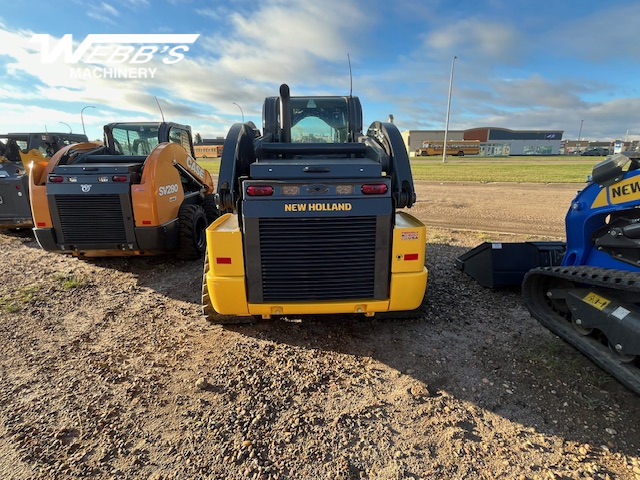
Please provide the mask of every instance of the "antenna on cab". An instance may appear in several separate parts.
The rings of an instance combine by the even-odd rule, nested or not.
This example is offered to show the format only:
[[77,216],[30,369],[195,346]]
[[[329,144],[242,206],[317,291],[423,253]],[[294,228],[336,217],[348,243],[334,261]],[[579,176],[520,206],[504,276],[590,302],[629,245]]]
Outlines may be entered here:
[[351,98],[352,94],[352,70],[350,58],[350,54],[349,53],[347,54],[349,67],[350,85],[350,91],[349,95]]
[[162,118],[162,122],[165,123],[164,115],[158,100],[156,96],[154,96],[155,99],[159,109],[161,113]]

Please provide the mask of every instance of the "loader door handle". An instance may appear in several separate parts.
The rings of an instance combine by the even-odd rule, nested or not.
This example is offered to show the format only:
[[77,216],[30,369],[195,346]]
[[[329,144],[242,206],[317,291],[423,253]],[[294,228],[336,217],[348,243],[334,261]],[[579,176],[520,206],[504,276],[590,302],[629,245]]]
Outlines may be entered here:
[[330,168],[328,167],[312,167],[306,166],[303,171],[305,172],[312,173],[325,173],[330,172]]

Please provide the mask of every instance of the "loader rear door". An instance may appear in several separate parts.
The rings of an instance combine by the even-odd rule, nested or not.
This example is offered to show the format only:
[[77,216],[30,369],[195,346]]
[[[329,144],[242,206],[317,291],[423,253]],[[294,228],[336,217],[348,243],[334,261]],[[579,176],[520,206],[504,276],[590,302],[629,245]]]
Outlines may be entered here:
[[287,159],[258,162],[251,166],[251,178],[242,182],[242,216],[248,296],[250,303],[368,299],[382,300],[389,298],[391,232],[394,211],[390,191],[390,179],[381,176],[380,163],[370,159],[326,159],[316,158],[305,162]]
[[117,164],[93,163],[88,163],[56,166],[47,181],[47,195],[57,242],[62,250],[100,250],[104,249],[137,250],[130,191],[131,184],[137,182],[142,163],[121,163]]

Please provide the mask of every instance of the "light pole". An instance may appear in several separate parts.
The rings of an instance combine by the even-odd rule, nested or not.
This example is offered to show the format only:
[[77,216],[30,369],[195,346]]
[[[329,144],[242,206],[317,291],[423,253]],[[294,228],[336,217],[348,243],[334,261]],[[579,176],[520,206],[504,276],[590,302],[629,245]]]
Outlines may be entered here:
[[576,154],[579,154],[580,152],[580,142],[582,129],[584,120],[581,120],[580,128],[579,130],[578,141],[576,145]]
[[86,108],[97,108],[94,106],[88,105],[90,106],[86,106],[81,109],[81,120],[83,128],[83,132],[86,137],[85,123],[84,125],[83,114],[83,113]]
[[452,91],[453,79],[455,60],[458,58],[455,55],[452,60],[449,85],[448,100],[444,136],[443,151],[443,155],[442,162],[446,164],[446,154],[448,131],[450,114],[450,110]]
[[72,129],[70,125],[64,122],[60,121],[59,123],[66,125],[69,128],[70,132],[68,133],[72,133]]
[[241,107],[238,103],[235,102],[231,102],[235,105],[240,109],[242,117],[242,123],[244,123],[244,115],[243,111]]

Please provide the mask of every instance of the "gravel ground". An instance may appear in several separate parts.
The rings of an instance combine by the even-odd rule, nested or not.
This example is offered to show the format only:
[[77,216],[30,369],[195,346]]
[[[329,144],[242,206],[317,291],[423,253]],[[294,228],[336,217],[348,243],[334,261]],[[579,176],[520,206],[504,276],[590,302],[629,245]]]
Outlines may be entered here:
[[[0,369],[0,478],[289,479],[490,479],[640,479],[640,403],[637,398],[533,320],[522,305],[517,291],[494,291],[483,288],[453,267],[455,258],[483,240],[522,241],[524,236],[470,232],[466,223],[459,228],[430,227],[426,262],[431,274],[420,320],[374,320],[356,317],[281,318],[233,328],[209,325],[200,315],[200,262],[182,262],[169,258],[116,258],[85,261],[41,251],[30,234],[0,234],[3,281],[0,285]],[[426,204],[457,204],[429,186],[421,185]],[[547,218],[556,198],[524,196],[537,204]],[[498,215],[518,220],[522,215],[506,202]],[[563,223],[555,217],[546,224]]]

